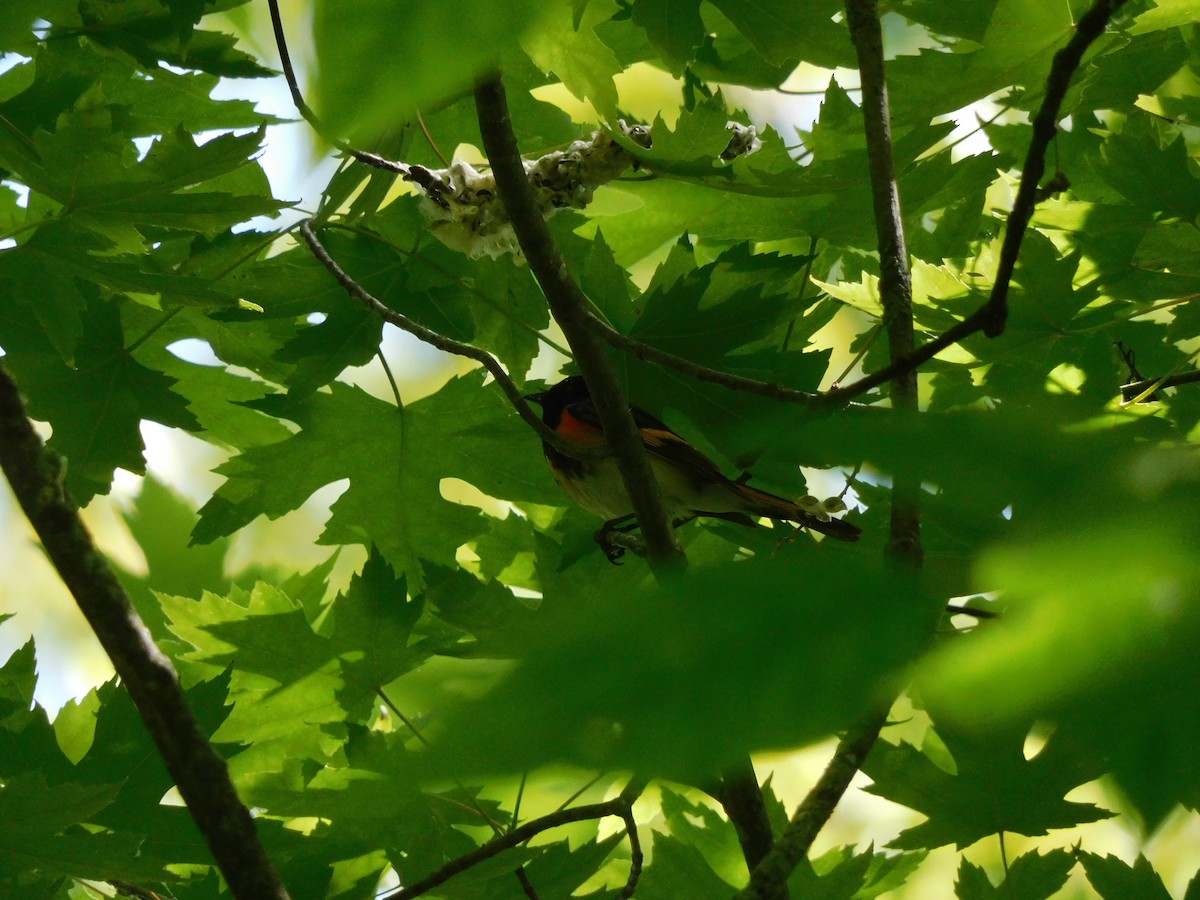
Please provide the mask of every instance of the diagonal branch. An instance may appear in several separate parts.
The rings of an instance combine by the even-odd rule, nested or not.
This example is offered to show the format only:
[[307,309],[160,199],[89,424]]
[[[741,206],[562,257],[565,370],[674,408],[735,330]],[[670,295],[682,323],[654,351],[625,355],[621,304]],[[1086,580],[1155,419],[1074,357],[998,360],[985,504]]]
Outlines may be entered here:
[[258,839],[251,815],[238,798],[224,761],[210,745],[188,707],[178,677],[169,660],[158,649],[125,592],[82,523],[75,503],[63,486],[66,461],[45,448],[27,416],[18,388],[5,367],[0,363],[0,466],[57,572],[103,646],[203,836],[235,898],[242,900],[286,900],[288,895]]
[[1023,238],[1039,199],[1038,186],[1045,169],[1044,159],[1047,148],[1057,133],[1057,122],[1065,95],[1088,47],[1103,34],[1109,20],[1126,0],[1095,0],[1092,6],[1076,23],[1075,32],[1066,45],[1055,54],[1047,80],[1043,101],[1033,121],[1033,134],[1023,167],[1018,191],[1007,221],[996,276],[989,299],[972,314],[940,335],[899,358],[894,357],[888,366],[851,384],[830,392],[821,398],[821,405],[836,405],[915,370],[939,352],[979,331],[992,338],[1003,333],[1007,316],[1008,293]]
[[878,714],[842,739],[821,777],[799,806],[771,853],[753,870],[750,882],[737,896],[736,900],[766,900],[777,896],[800,861],[806,857],[813,843],[865,761],[886,720],[886,713]]
[[1047,148],[1056,135],[1060,108],[1086,50],[1104,32],[1108,22],[1126,0],[1097,0],[1075,25],[1075,33],[1065,47],[1056,53],[1048,76],[1043,101],[1032,123],[1033,135],[1025,160],[1018,192],[1009,215],[992,293],[984,307],[987,313],[983,329],[986,336],[995,337],[1003,332],[1007,315],[1007,294],[1023,238],[1039,198],[1038,187],[1045,168],[1044,158]]
[[1066,93],[1088,47],[1103,34],[1109,20],[1126,0],[1099,0],[1078,20],[1073,37],[1055,56],[1047,79],[1045,95],[1033,122],[1033,136],[1026,155],[1018,191],[1007,222],[992,293],[976,311],[942,333],[897,358],[884,367],[852,383],[817,395],[710,369],[628,338],[597,319],[588,323],[612,345],[648,361],[701,380],[787,402],[821,408],[839,407],[856,397],[913,372],[942,351],[981,331],[992,338],[1002,333],[1007,316],[1008,292],[1023,238],[1039,199],[1037,186],[1045,170],[1044,159],[1047,148],[1057,133],[1057,120]]
[[432,890],[454,877],[507,850],[515,848],[543,832],[566,824],[611,816],[621,817],[625,825],[631,848],[630,875],[618,898],[629,898],[633,896],[642,867],[643,857],[635,821],[632,814],[632,806],[646,784],[635,777],[617,798],[604,802],[559,810],[528,822],[491,840],[469,853],[452,860],[425,878],[383,896],[388,900],[411,900]]
[[479,80],[474,93],[481,134],[500,197],[511,220],[519,244],[586,381],[608,443],[615,458],[647,548],[648,558],[654,568],[681,565],[685,560],[674,539],[670,518],[662,503],[661,490],[654,477],[614,367],[601,340],[587,324],[589,302],[563,260],[534,197],[512,127],[504,87],[498,75]]
[[332,257],[316,235],[309,220],[299,224],[299,230],[314,256],[335,278],[348,293],[385,321],[411,334],[439,350],[471,359],[483,365],[500,386],[522,419],[547,442],[566,455],[579,459],[600,459],[610,454],[607,448],[586,448],[563,440],[543,423],[501,364],[489,353],[472,345],[455,340],[432,330],[389,307],[354,280]]

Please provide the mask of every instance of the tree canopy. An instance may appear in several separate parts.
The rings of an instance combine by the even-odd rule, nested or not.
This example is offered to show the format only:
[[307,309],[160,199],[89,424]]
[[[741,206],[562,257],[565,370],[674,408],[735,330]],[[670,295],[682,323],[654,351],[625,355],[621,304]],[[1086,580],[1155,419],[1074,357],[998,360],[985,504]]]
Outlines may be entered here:
[[[1200,39],[1192,0],[845,0],[578,0],[487,2],[164,0],[10,0],[0,24],[0,459],[17,498],[120,675],[50,715],[37,701],[33,640],[0,666],[0,895],[27,898],[406,897],[877,898],[913,882],[958,898],[1170,897],[1189,877],[1088,839],[1113,816],[1140,847],[1200,804],[1200,459],[1200,100]],[[672,528],[654,498],[625,400],[659,416],[733,477],[846,517],[864,536],[844,545],[777,522],[750,528],[711,518]],[[537,416],[521,396],[576,371],[588,379],[642,524],[619,567],[592,540],[599,523],[568,503],[544,463]],[[148,476],[124,518],[146,566],[108,565],[83,533],[75,509],[109,493],[119,472],[146,475],[145,422],[189,434],[222,452],[219,487],[197,505]],[[337,167],[312,209],[273,194],[261,158],[282,120],[235,96],[242,79],[286,80],[301,120]],[[234,548],[252,526],[301,509],[318,491],[331,496],[320,565],[239,563]],[[881,846],[847,840],[815,855],[811,843],[860,770],[870,793],[919,815]],[[807,796],[781,799],[765,758],[839,736],[831,763]],[[397,328],[457,358],[455,374],[421,386],[403,376]],[[961,855],[953,883],[921,881],[932,850],[982,846],[1000,857]],[[795,125],[783,108],[803,93],[820,103],[815,120]]]

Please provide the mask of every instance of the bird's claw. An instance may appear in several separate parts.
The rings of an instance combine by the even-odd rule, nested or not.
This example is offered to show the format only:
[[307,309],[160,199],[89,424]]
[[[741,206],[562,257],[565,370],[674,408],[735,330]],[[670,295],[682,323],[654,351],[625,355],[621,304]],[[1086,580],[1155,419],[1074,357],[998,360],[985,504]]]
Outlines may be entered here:
[[609,526],[612,523],[606,523],[605,527],[596,532],[594,536],[595,539],[602,549],[608,561],[615,565],[622,565],[621,559],[626,553],[625,548],[618,546],[611,541],[610,534],[612,530]]

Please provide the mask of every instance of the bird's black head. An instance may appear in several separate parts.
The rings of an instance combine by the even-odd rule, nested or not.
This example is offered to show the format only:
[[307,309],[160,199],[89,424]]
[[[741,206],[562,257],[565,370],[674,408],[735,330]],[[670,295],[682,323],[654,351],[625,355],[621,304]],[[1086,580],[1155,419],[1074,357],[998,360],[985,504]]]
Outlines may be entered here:
[[545,391],[526,395],[524,399],[542,406],[543,420],[550,428],[556,428],[565,407],[578,402],[591,400],[586,383],[582,377],[577,375],[567,377]]

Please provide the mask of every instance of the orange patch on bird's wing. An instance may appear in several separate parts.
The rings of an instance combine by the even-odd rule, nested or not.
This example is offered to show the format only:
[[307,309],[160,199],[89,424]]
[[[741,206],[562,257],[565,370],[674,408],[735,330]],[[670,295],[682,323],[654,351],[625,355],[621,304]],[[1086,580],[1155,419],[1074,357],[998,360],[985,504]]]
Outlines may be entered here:
[[598,428],[574,418],[569,411],[564,409],[556,431],[564,439],[581,445],[596,446],[603,444],[603,434]]
[[674,443],[681,440],[678,436],[671,432],[648,428],[642,428],[641,431],[643,442],[647,447],[654,448],[663,447],[670,443]]
[[671,430],[641,427],[642,442],[649,452],[676,466],[689,475],[703,480],[724,482],[725,480],[714,462]]

